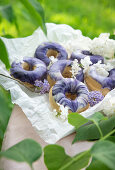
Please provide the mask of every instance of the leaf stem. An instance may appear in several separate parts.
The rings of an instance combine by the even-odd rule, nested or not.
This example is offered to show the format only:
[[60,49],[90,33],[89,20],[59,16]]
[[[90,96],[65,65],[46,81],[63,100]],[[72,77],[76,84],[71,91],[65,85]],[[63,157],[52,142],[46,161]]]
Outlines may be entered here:
[[72,158],[72,160],[70,161],[62,167],[58,170],[63,170],[67,168],[76,161],[77,161],[83,157],[85,155],[90,152],[90,148],[89,150],[87,150],[79,155]]
[[114,129],[102,138],[99,140],[104,140],[114,133],[115,133],[115,129]]
[[34,170],[33,166],[31,166],[31,170]]
[[100,134],[100,138],[102,139],[103,138],[103,134],[99,125],[96,121],[93,121],[96,126],[97,127]]

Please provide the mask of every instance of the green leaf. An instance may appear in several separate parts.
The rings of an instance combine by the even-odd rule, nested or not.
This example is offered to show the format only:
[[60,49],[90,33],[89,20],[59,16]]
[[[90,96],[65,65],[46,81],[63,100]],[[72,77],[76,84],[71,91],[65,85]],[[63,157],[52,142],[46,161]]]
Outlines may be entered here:
[[7,50],[4,43],[0,37],[0,60],[2,60],[2,61],[5,65],[8,70],[10,67],[10,63],[9,62]]
[[91,153],[94,158],[100,161],[107,166],[112,169],[115,170],[115,144],[113,142],[107,141],[98,141],[100,142],[96,142],[91,149]]
[[40,4],[37,0],[20,0],[20,1],[25,7],[25,9],[26,7],[28,11],[38,27],[38,24],[43,30],[46,35],[47,32],[45,24],[44,11],[41,5]]
[[105,119],[105,118],[103,114],[99,112],[97,112],[93,114],[89,119],[90,120],[93,122],[94,122],[94,123],[97,127],[98,130],[100,134],[101,139],[103,136],[102,132],[99,125],[99,122],[102,120],[107,120],[109,118]]
[[115,35],[113,34],[114,35],[111,34],[109,38],[115,40]]
[[97,160],[93,158],[91,163],[88,168],[85,169],[88,170],[112,170],[109,168],[104,164],[98,160]]
[[115,136],[110,136],[107,138],[105,139],[108,140],[114,143],[115,143]]
[[1,36],[9,39],[14,38],[13,36],[9,34],[6,34],[4,35]]
[[2,16],[3,17],[9,21],[10,23],[14,23],[17,30],[19,33],[19,28],[17,22],[17,18],[13,9],[11,5],[9,4],[3,6],[1,6],[0,9]]
[[4,136],[8,123],[11,113],[13,106],[11,103],[10,94],[2,88],[0,86],[0,149],[1,151],[2,144],[4,137]]
[[55,170],[60,168],[64,162],[64,161],[68,160],[67,161],[71,159],[71,157],[67,155],[66,154],[64,148],[58,145],[49,145],[45,147],[44,150],[44,160],[46,165],[49,170]]
[[[75,137],[73,141],[74,144],[76,141],[92,140],[95,140],[100,138],[100,134],[98,129],[96,125],[93,123],[94,124],[85,125],[87,126],[82,126],[78,129],[77,130],[76,136]],[[115,128],[115,116],[113,116],[107,120],[103,120],[99,122],[99,126],[102,132],[103,136],[104,136],[108,133],[113,129]]]
[[2,16],[8,20],[8,21],[12,23],[13,22],[15,18],[13,9],[11,5],[4,5],[6,6],[2,6],[0,9],[1,9]]
[[35,141],[31,139],[26,139],[22,141],[13,146],[7,150],[0,153],[1,158],[2,157],[6,157],[6,158],[14,160],[18,162],[24,162],[28,163],[32,168],[32,163],[37,160],[37,159],[41,157],[42,153],[42,149],[40,145],[40,144]]
[[[105,117],[102,113],[98,112],[95,112],[93,115],[88,118],[90,120],[94,122],[98,122],[97,123],[104,119],[105,119]],[[106,118],[107,120],[107,117]]]
[[90,152],[88,151],[83,152],[73,157],[71,157],[65,153],[65,152],[64,148],[58,145],[49,145],[44,148],[44,161],[48,169],[49,170],[73,170],[77,169],[78,170],[84,167],[88,164],[90,157]]
[[77,130],[80,126],[81,126],[88,122],[88,119],[84,118],[84,117],[77,113],[70,113],[68,116],[68,121],[73,127],[74,125]]
[[64,165],[59,169],[62,170],[76,170],[74,169],[79,170],[80,170],[88,165],[89,161],[89,160],[91,156],[89,151],[85,151],[81,153],[80,153],[73,157],[71,158],[73,159],[69,160],[66,164],[62,164]]

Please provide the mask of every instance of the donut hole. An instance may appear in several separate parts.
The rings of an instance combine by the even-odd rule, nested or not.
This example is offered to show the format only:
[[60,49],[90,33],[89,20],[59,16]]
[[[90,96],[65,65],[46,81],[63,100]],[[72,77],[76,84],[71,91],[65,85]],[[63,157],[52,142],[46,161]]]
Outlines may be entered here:
[[65,93],[66,98],[73,100],[75,100],[77,96],[76,94],[68,92]]
[[32,66],[34,67],[30,66],[27,62],[23,62],[25,63],[22,63],[22,68],[27,71],[31,71],[36,69],[36,66]]
[[53,58],[57,58],[58,54],[58,52],[57,51],[52,49],[48,49],[47,53],[46,54],[48,57],[53,56],[55,57]]
[[64,69],[63,73],[62,74],[63,77],[66,78],[72,78],[71,67],[70,66],[66,66]]

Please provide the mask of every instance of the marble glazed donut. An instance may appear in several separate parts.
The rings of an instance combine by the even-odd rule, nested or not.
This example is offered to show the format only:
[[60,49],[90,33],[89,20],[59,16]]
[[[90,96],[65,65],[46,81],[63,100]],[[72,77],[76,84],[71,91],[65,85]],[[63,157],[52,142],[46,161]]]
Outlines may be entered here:
[[59,60],[67,59],[68,55],[66,51],[60,44],[52,42],[46,42],[38,46],[35,52],[35,55],[34,56],[39,59],[41,60],[48,66],[50,62],[51,61],[49,57],[52,56],[53,56]]
[[100,59],[103,64],[104,62],[104,58],[103,57],[99,55],[95,55],[90,52],[86,50],[76,50],[76,51],[72,53],[70,59],[72,60],[77,59],[80,63],[80,60],[86,58],[84,57],[89,56],[92,63],[94,64],[98,62]]
[[65,106],[63,107],[68,107],[70,113],[71,112],[81,112],[85,110],[89,107],[88,100],[89,91],[88,90],[84,83],[81,82],[76,79],[68,78],[67,79],[63,79],[59,81],[57,81],[55,85],[50,89],[49,98],[50,103],[53,109],[57,109],[55,110],[59,111],[59,106],[56,104],[59,103],[61,105]]
[[[50,84],[50,86],[53,86],[56,82],[56,81],[66,78],[70,78],[72,77],[72,73],[70,72],[72,63],[74,61],[68,60],[60,60],[56,62],[50,67],[50,68],[48,72],[48,74],[47,79]],[[84,81],[84,77],[83,70],[81,69],[76,76],[76,80],[77,78],[78,80],[83,82]]]
[[25,85],[32,87],[34,84],[36,80],[43,80],[45,78],[47,69],[45,63],[40,60],[36,58],[29,57],[25,57],[27,58],[23,59],[23,62],[18,62],[20,63],[13,62],[11,66],[10,72],[11,76],[12,76],[16,79],[20,80],[22,82],[27,84]]
[[85,81],[87,85],[89,90],[94,91],[94,90],[101,91],[104,96],[111,90],[115,88],[115,69],[111,69],[109,73],[108,77],[103,77],[105,76],[98,75],[94,67],[92,67],[87,75],[86,73],[85,76]]

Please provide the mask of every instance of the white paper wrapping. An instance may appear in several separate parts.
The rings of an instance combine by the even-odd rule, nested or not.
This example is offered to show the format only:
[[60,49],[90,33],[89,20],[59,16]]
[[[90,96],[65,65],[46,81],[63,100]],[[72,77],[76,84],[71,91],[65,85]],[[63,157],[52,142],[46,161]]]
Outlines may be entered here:
[[[65,136],[66,136],[70,134],[74,131],[73,125],[72,127],[67,121],[64,122],[60,120],[54,116],[51,108],[49,103],[48,94],[40,95],[36,93],[30,91],[26,88],[15,81],[4,77],[0,76],[0,83],[6,90],[10,90],[12,102],[20,106],[27,117],[30,121],[32,125],[43,140],[48,143],[54,143]],[[9,55],[10,62],[11,64],[14,60],[18,62],[22,60],[24,56],[28,56],[33,57],[34,55],[35,50],[40,43],[47,41],[51,41],[60,43],[64,45],[68,42],[73,41],[77,41],[76,48],[84,49],[89,50],[92,40],[87,37],[83,36],[80,30],[75,30],[69,26],[63,24],[59,25],[53,24],[49,23],[51,24],[46,24],[47,26],[47,38],[39,27],[32,35],[25,38],[20,38],[10,39],[2,38],[7,48]],[[103,101],[91,108],[81,113],[84,117],[87,117],[98,111],[102,110],[105,106],[105,104],[109,99],[110,98],[115,97],[115,89],[113,90],[107,94]],[[0,73],[4,74],[9,76],[11,74],[6,71],[6,70],[3,64],[1,62],[0,64]]]

